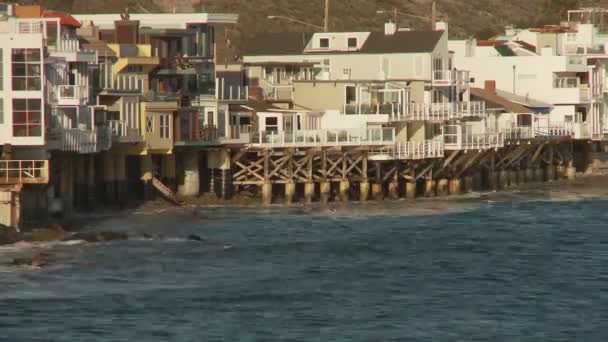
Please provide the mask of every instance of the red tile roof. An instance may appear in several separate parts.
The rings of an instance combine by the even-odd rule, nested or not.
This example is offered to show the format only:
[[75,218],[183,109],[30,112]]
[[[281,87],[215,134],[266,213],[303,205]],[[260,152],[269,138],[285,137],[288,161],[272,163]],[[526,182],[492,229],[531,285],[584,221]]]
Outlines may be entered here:
[[477,46],[488,46],[488,47],[492,46],[503,45],[507,43],[509,41],[505,40],[478,40],[477,42]]
[[58,18],[60,19],[60,23],[61,25],[70,26],[75,28],[79,28],[81,27],[81,23],[72,16],[69,14],[61,12],[45,10],[42,15],[45,18]]

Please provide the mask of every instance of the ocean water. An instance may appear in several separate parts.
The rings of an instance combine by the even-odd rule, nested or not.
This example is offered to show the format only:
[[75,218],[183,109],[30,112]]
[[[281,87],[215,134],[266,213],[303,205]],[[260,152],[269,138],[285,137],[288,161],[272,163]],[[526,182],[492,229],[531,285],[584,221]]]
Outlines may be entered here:
[[[93,245],[23,245],[0,248],[0,264],[16,256],[41,251],[52,254],[52,266],[38,270],[0,266],[0,341],[518,341],[607,341],[608,333],[608,196],[555,192],[496,194],[456,199],[305,208],[234,209],[206,208],[134,212],[89,218],[85,228],[124,231],[138,237],[145,233],[162,235],[159,240],[136,239]],[[205,238],[204,243],[186,240],[191,233]]]

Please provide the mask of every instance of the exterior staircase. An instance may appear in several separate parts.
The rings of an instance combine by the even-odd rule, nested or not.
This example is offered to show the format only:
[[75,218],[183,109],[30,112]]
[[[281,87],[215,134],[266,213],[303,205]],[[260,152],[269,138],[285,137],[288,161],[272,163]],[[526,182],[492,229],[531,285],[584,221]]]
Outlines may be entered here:
[[183,204],[178,200],[176,195],[171,189],[164,185],[161,181],[154,177],[152,179],[152,183],[155,188],[168,200],[174,204],[180,206]]

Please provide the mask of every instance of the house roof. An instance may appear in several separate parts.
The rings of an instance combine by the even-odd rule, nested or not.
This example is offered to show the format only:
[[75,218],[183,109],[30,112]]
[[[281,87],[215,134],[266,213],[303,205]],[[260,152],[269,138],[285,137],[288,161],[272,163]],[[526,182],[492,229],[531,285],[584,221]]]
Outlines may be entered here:
[[[316,50],[310,54],[322,54],[326,53],[337,54],[358,54],[405,53],[417,53],[432,52],[443,35],[445,31],[399,31],[392,35],[387,35],[383,32],[371,32],[359,50],[337,51],[322,51]],[[306,33],[285,32],[283,33],[272,33],[260,34],[250,39],[243,50],[243,55],[253,56],[258,55],[297,55],[306,54],[305,49],[313,35]]]
[[490,90],[479,88],[471,88],[471,94],[485,101],[498,106],[504,108],[505,111],[513,113],[523,113],[530,114],[534,113],[531,110],[524,106],[515,102],[510,101],[494,92]]
[[392,35],[385,35],[384,32],[371,32],[370,35],[363,45],[359,52],[362,53],[413,53],[432,52],[443,35],[445,31],[399,31]]
[[47,10],[46,10],[42,13],[42,17],[47,18],[59,18],[60,20],[60,24],[66,26],[74,27],[75,28],[79,28],[81,27],[81,23],[72,16],[72,15],[62,12]]
[[302,54],[305,47],[308,43],[312,36],[310,33],[294,32],[282,32],[280,33],[267,33],[255,35],[255,36],[248,40],[244,47],[243,52],[244,55],[297,55]]
[[496,90],[496,94],[512,102],[514,102],[530,108],[552,108],[553,105],[542,101],[525,96],[514,94],[513,93],[497,89]]

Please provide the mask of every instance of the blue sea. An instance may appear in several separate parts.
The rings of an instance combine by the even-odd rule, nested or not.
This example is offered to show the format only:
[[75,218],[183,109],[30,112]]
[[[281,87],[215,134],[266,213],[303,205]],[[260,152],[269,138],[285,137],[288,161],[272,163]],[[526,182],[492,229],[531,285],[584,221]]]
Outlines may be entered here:
[[[551,190],[519,193],[476,195],[461,198],[305,207],[243,208],[214,208],[194,207],[160,210],[143,210],[86,217],[81,228],[130,232],[134,239],[93,245],[79,244],[20,245],[0,248],[0,264],[14,257],[42,251],[52,256],[52,266],[42,269],[26,269],[0,266],[0,341],[447,341],[608,341],[608,195],[583,196],[569,191]],[[205,241],[191,241],[186,238],[195,233]],[[140,238],[145,234],[157,234],[158,240]]]

